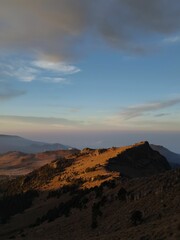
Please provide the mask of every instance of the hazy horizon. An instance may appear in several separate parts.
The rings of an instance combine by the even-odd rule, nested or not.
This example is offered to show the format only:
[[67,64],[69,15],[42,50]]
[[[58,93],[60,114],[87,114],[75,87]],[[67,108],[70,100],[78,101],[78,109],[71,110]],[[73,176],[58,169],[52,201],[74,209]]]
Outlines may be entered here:
[[35,140],[58,142],[80,148],[87,147],[106,147],[126,145],[143,140],[147,140],[152,143],[162,145],[175,152],[180,153],[180,54],[180,1],[176,0],[169,1],[163,0],[142,1],[138,0],[87,1],[81,0],[31,0],[0,0],[0,133],[18,135]]
[[[111,131],[107,132],[103,131],[97,133],[93,132],[89,133],[81,132],[61,132],[61,134],[55,133],[48,134],[44,133],[40,135],[38,134],[36,135],[28,133],[27,134],[23,134],[14,133],[13,135],[25,138],[31,140],[36,141],[40,141],[48,143],[61,143],[61,144],[80,149],[87,148],[85,147],[94,148],[104,148],[117,147],[126,146],[143,141],[147,141],[151,144],[160,145],[164,147],[173,152],[180,154],[179,149],[179,134],[174,133],[174,134],[166,132],[162,132],[161,134],[154,132],[129,132],[125,131],[117,132]],[[2,133],[9,136],[11,134]],[[173,141],[169,141],[169,137],[171,140]]]

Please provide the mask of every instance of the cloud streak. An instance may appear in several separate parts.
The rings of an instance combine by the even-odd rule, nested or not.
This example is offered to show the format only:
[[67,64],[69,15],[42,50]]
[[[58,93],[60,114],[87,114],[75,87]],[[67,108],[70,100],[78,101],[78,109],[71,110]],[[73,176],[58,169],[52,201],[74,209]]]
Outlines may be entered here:
[[57,72],[57,73],[66,75],[68,74],[72,74],[76,73],[80,71],[80,69],[72,65],[67,64],[62,62],[58,62],[42,61],[34,61],[32,64],[37,68],[45,70],[48,70],[53,72]]
[[180,43],[180,36],[178,35],[179,36],[174,36],[165,38],[164,41],[166,43],[173,44]]
[[159,36],[167,37],[174,33],[179,31],[180,25],[180,4],[179,0],[172,0],[171,2],[166,0],[153,0],[149,1],[139,0],[110,0],[112,1],[96,0],[87,1],[83,0],[24,0],[0,0],[0,48],[10,48],[32,50],[50,57],[54,57],[63,61],[71,59],[78,54],[79,48],[86,34],[93,36],[93,40],[100,38],[112,46],[117,47],[122,50],[140,53],[144,51],[146,47],[142,45],[141,38],[148,41],[154,36]]
[[18,122],[23,123],[40,124],[55,126],[75,126],[83,123],[83,121],[70,120],[68,119],[63,118],[47,117],[43,117],[29,116],[25,116],[7,115],[0,115],[0,120],[7,121]]
[[[123,119],[124,120],[129,120],[143,115],[148,112],[152,112],[171,107],[175,105],[180,104],[180,98],[176,98],[174,99],[161,101],[157,102],[153,102],[147,103],[140,105],[129,107],[126,108],[121,112],[119,114]],[[163,116],[161,115],[156,115],[159,116]]]
[[30,60],[32,61],[24,60],[19,60],[19,58],[15,58],[12,60],[6,59],[6,61],[0,61],[0,77],[3,78],[13,80],[17,80],[22,82],[26,82],[39,81],[49,83],[65,83],[67,79],[63,76],[66,76],[74,74],[80,72],[80,70],[78,67],[62,62],[42,61],[40,60],[36,61]]
[[10,100],[14,98],[22,96],[22,95],[26,94],[26,91],[22,90],[19,90],[12,87],[8,85],[1,82],[0,83],[0,102]]

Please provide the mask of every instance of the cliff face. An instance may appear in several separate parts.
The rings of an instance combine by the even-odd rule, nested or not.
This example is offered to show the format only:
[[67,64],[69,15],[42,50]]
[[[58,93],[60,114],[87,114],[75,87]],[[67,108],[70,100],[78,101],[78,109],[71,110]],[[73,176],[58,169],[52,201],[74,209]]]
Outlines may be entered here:
[[117,155],[116,157],[109,159],[107,166],[107,168],[111,171],[119,171],[121,175],[123,175],[129,177],[143,177],[152,175],[168,170],[172,169],[171,168],[165,157],[163,156],[158,152],[153,150],[150,146],[148,142],[142,142],[137,144],[136,144],[131,147],[126,149]]

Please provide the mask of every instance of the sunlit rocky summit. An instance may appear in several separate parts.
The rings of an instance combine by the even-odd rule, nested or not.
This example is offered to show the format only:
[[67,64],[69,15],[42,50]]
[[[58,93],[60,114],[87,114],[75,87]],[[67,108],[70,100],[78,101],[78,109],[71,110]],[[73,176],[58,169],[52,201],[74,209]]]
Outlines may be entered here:
[[[82,150],[63,150],[53,151],[35,154],[26,154],[17,152],[9,153],[5,155],[13,158],[13,154],[19,156],[19,163],[22,167],[23,161],[32,163],[45,159],[45,165],[38,167],[33,171],[25,174],[16,174],[12,175],[15,179],[2,179],[0,187],[0,237],[2,240],[9,239],[52,239],[61,239],[65,240],[77,239],[82,240],[89,239],[120,239],[124,240],[135,239],[147,240],[170,239],[178,239],[180,235],[179,215],[180,211],[179,205],[180,187],[180,172],[179,168],[172,170],[170,165],[166,158],[157,151],[156,152],[146,140],[129,146],[119,147],[114,147],[106,149],[94,149],[86,148]],[[19,171],[18,166],[17,162],[13,172]]]

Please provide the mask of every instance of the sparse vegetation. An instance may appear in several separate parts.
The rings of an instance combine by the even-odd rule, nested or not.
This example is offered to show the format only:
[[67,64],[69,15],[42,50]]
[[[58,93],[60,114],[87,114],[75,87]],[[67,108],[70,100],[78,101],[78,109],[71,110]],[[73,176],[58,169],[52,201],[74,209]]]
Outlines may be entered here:
[[0,202],[0,215],[1,223],[4,224],[5,224],[10,217],[18,213],[21,213],[26,209],[30,207],[31,207],[33,199],[39,195],[38,192],[33,190],[34,191],[30,191],[23,193],[11,196],[7,196],[1,199]]
[[50,222],[55,220],[57,218],[63,216],[67,217],[70,215],[71,211],[72,208],[76,208],[80,210],[87,207],[86,203],[87,204],[89,200],[82,191],[81,194],[76,195],[66,202],[62,202],[56,207],[52,209],[51,209],[44,215],[40,218],[39,216],[34,224],[30,226],[36,226],[46,221]]

